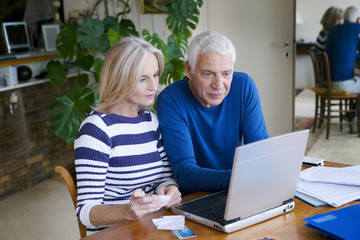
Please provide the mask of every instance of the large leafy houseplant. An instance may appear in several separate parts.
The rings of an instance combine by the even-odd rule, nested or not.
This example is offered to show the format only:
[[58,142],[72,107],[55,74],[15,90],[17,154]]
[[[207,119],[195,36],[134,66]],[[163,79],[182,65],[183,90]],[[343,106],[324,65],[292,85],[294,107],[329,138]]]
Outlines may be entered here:
[[[52,107],[50,113],[50,124],[55,134],[69,143],[73,142],[81,122],[87,113],[91,112],[91,106],[96,105],[97,97],[97,88],[104,57],[111,46],[120,39],[126,36],[134,36],[139,37],[140,35],[132,21],[126,18],[126,14],[130,12],[129,1],[122,1],[124,6],[123,11],[118,13],[116,17],[107,15],[103,20],[90,18],[86,19],[80,26],[70,25],[63,27],[56,40],[58,56],[66,61],[53,60],[49,62],[47,68],[50,81],[56,86],[62,85],[67,80],[67,62],[74,62],[78,70],[77,83],[69,92],[57,98]],[[184,58],[188,45],[188,39],[191,35],[191,30],[195,29],[199,19],[199,10],[202,5],[202,0],[172,0],[170,7],[164,9],[167,13],[166,23],[172,34],[168,38],[165,43],[156,32],[152,34],[146,29],[142,29],[142,37],[163,52],[165,63],[164,73],[160,80],[161,84],[166,85],[174,81],[181,79],[184,75]],[[105,1],[106,14],[107,12],[107,1]]]

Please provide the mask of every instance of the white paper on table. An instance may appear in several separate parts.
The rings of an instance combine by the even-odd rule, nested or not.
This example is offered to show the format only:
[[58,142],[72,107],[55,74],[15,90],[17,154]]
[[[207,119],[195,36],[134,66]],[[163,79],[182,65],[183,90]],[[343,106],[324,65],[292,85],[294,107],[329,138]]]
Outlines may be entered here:
[[306,181],[329,183],[349,185],[353,185],[360,186],[360,164],[355,166],[346,167],[342,168],[326,167],[312,167],[301,172],[300,175],[300,179]]
[[158,230],[180,230],[184,228],[185,226],[185,216],[181,215],[175,215],[173,216],[162,216],[161,218],[153,219],[152,220]]
[[338,207],[342,205],[358,199],[360,198],[360,186],[352,186],[348,185],[332,184],[313,182],[303,181],[299,179],[296,191],[303,193],[312,197],[314,197],[324,202],[325,202],[334,207]]

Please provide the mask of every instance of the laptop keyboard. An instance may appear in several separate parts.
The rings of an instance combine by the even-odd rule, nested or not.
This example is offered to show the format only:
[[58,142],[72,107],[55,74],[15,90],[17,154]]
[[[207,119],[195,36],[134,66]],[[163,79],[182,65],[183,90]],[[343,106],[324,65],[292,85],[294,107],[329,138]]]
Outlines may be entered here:
[[204,217],[214,221],[218,221],[223,219],[225,211],[225,204],[224,202],[220,202],[220,203],[208,208],[199,209],[196,214]]
[[222,201],[217,204],[213,205],[212,207],[200,209],[199,210],[195,212],[195,214],[203,217],[218,223],[224,226],[225,225],[234,222],[238,221],[241,218],[237,218],[233,220],[227,221],[224,218],[224,217],[226,202],[225,202]]

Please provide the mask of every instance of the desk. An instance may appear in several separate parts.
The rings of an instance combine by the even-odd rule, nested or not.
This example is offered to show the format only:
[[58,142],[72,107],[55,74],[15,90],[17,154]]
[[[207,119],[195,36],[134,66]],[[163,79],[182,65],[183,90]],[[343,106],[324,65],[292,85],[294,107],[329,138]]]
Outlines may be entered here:
[[299,55],[306,55],[310,54],[307,52],[309,51],[311,47],[315,46],[315,44],[314,43],[310,43],[296,42],[296,54]]
[[[191,229],[197,236],[194,240],[198,240],[202,239],[211,240],[228,239],[226,240],[239,239],[251,239],[255,240],[261,238],[269,236],[281,240],[307,240],[326,239],[320,232],[303,226],[305,222],[301,219],[317,214],[332,211],[347,206],[353,205],[358,203],[358,201],[353,202],[338,208],[334,208],[330,206],[314,207],[295,197],[294,200],[296,205],[294,210],[286,214],[276,217],[255,225],[229,234],[223,233],[189,220],[186,220],[185,225]],[[128,240],[137,239],[154,239],[158,240],[179,239],[170,231],[157,230],[155,226],[152,222],[152,218],[158,218],[165,215],[172,215],[172,211],[163,209],[147,215],[138,221],[128,221],[122,222],[111,227],[89,236],[83,239],[90,240],[99,239],[103,240],[114,239],[124,239]],[[209,194],[206,192],[197,192],[183,198],[183,201],[187,201]],[[326,162],[325,166],[342,167],[347,165],[334,163]]]

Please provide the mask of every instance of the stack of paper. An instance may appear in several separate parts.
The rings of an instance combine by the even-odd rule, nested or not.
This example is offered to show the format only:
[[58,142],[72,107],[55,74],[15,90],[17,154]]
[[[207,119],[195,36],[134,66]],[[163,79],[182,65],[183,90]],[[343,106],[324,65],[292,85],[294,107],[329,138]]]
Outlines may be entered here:
[[360,165],[354,166],[342,168],[324,167],[312,167],[301,172],[296,192],[296,196],[301,199],[315,206],[319,206],[328,204],[334,207],[338,207],[342,205],[360,198]]
[[302,220],[307,222],[306,226],[318,230],[335,239],[357,240],[360,239],[360,230],[359,226],[360,218],[360,204],[347,207],[327,213],[319,214]]

